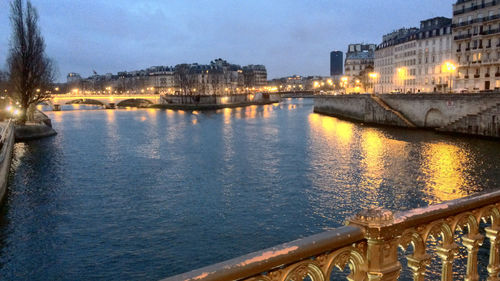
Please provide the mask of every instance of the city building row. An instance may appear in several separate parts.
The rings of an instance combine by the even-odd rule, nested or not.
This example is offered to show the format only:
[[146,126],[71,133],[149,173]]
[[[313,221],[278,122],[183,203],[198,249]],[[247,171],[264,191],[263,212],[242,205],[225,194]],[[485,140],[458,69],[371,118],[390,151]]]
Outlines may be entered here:
[[142,70],[126,72],[119,72],[115,75],[110,73],[103,75],[98,75],[97,73],[87,78],[83,78],[77,73],[69,73],[67,76],[67,85],[68,89],[73,89],[84,92],[101,92],[105,93],[109,91],[116,93],[131,92],[135,93],[151,91],[155,93],[178,94],[199,94],[203,95],[244,93],[251,89],[263,87],[267,84],[267,71],[264,65],[250,65],[241,67],[241,65],[231,64],[222,59],[217,59],[206,65],[196,63],[190,64],[179,64],[174,67],[166,66],[157,66]]
[[377,48],[375,52],[374,72],[378,74],[375,92],[390,92],[394,91],[407,93],[430,92],[449,92],[452,86],[453,70],[443,66],[447,62],[451,62],[453,59],[451,51],[452,45],[451,19],[443,17],[438,17],[422,21],[419,28],[403,28],[383,36],[383,41]]
[[380,44],[349,44],[344,63],[344,73],[340,73],[337,69],[342,69],[342,52],[336,50],[330,54],[330,73],[334,80],[339,80],[342,87],[357,92],[409,92],[413,93],[424,92],[472,92],[496,90],[500,89],[500,1],[494,0],[457,0],[453,7],[453,18],[437,17],[421,21],[420,27],[403,28],[384,35]]
[[458,0],[453,6],[453,17],[452,26],[454,45],[452,52],[458,67],[458,74],[456,78],[456,89],[463,90],[461,89],[477,91],[500,89],[500,1],[492,0]]

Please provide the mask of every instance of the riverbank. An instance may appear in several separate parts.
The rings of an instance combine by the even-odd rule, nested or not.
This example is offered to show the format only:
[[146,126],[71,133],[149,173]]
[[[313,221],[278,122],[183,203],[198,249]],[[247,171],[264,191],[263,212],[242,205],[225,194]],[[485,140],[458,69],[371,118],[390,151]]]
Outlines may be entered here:
[[53,136],[58,133],[52,128],[52,123],[50,118],[42,112],[37,110],[34,117],[35,121],[28,122],[24,125],[15,125],[15,141],[20,142],[34,140]]
[[279,94],[261,93],[256,93],[254,94],[239,94],[216,96],[218,95],[189,95],[185,96],[177,95],[162,95],[160,98],[160,104],[156,105],[152,105],[149,107],[157,108],[187,110],[214,110],[228,108],[242,107],[256,105],[263,105],[281,102],[281,97]]
[[500,126],[498,120],[500,113],[500,94],[494,93],[492,94],[386,94],[374,95],[364,94],[329,96],[323,96],[315,98],[314,112],[370,124],[404,127],[409,128],[420,128],[436,130],[451,133],[457,133],[490,137],[500,138]]
[[14,127],[12,122],[2,122],[0,125],[1,129],[1,133],[0,144],[1,148],[0,153],[0,205],[3,205],[5,194],[6,196],[7,186],[8,180],[12,157],[13,151],[14,141]]
[[148,107],[151,108],[167,109],[178,110],[195,111],[210,110],[215,110],[227,108],[233,108],[249,106],[256,105],[264,105],[276,103],[279,103],[279,101],[265,101],[261,102],[246,102],[227,104],[162,104],[152,105]]

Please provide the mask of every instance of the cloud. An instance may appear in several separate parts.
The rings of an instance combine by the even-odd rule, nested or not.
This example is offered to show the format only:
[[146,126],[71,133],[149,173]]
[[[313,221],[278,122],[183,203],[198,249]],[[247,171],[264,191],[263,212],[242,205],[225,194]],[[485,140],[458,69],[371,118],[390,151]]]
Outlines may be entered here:
[[[85,76],[91,74],[93,69],[101,73],[131,70],[157,65],[173,65],[183,62],[193,62],[206,63],[215,58],[221,57],[238,64],[266,64],[270,78],[294,74],[313,75],[328,75],[330,50],[346,50],[348,43],[365,42],[379,43],[383,34],[404,26],[417,26],[420,20],[436,16],[450,16],[453,1],[417,0],[406,1],[394,0],[375,1],[353,0],[308,1],[294,0],[248,0],[172,0],[168,1],[152,0],[145,1],[125,0],[92,1],[74,0],[31,0],[40,13],[42,31],[46,39],[48,55],[55,59],[59,66],[62,81],[68,72],[78,72]],[[5,61],[10,28],[0,28],[0,62]],[[0,26],[8,26],[8,1],[0,1]]]

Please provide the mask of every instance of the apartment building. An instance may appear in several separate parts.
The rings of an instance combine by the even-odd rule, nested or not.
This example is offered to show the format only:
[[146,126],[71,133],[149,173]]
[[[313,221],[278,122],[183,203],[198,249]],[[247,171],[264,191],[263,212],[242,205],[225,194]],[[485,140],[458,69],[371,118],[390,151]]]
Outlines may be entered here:
[[453,6],[453,22],[452,26],[454,38],[454,56],[459,66],[458,71],[455,88],[458,91],[486,91],[500,89],[500,1],[496,0],[458,0]]
[[346,53],[345,66],[344,65],[345,70],[344,72],[346,77],[352,78],[359,77],[365,69],[373,70],[374,58],[374,52],[376,48],[376,44],[350,44],[348,47],[348,52]]
[[422,92],[449,92],[452,85],[451,78],[454,76],[443,65],[453,65],[452,60],[452,50],[451,19],[443,17],[437,17],[421,21],[419,28],[402,28],[383,36],[383,41],[377,48],[375,52],[375,71],[378,75],[377,81],[375,87],[375,92],[385,93],[390,92],[417,93]]

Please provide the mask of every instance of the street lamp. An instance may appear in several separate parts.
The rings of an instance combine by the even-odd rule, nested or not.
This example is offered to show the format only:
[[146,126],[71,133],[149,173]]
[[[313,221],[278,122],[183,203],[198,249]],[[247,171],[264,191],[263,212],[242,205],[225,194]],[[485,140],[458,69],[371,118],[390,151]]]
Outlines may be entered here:
[[397,72],[398,78],[402,81],[403,87],[403,93],[407,92],[406,91],[406,88],[405,81],[407,77],[407,68],[405,67],[400,67],[402,68],[397,68]]
[[456,70],[456,66],[453,62],[447,61],[443,63],[442,68],[442,72],[447,73],[445,72],[449,73],[449,79],[448,83],[449,88],[449,92],[452,93],[452,75]]
[[341,76],[341,87],[343,87],[344,88],[344,92],[347,93],[348,78],[347,76],[343,76],[342,78]]
[[370,72],[368,76],[369,76],[372,89],[373,89],[373,93],[375,93],[375,89],[374,87],[376,80],[378,77],[378,73],[374,72]]

